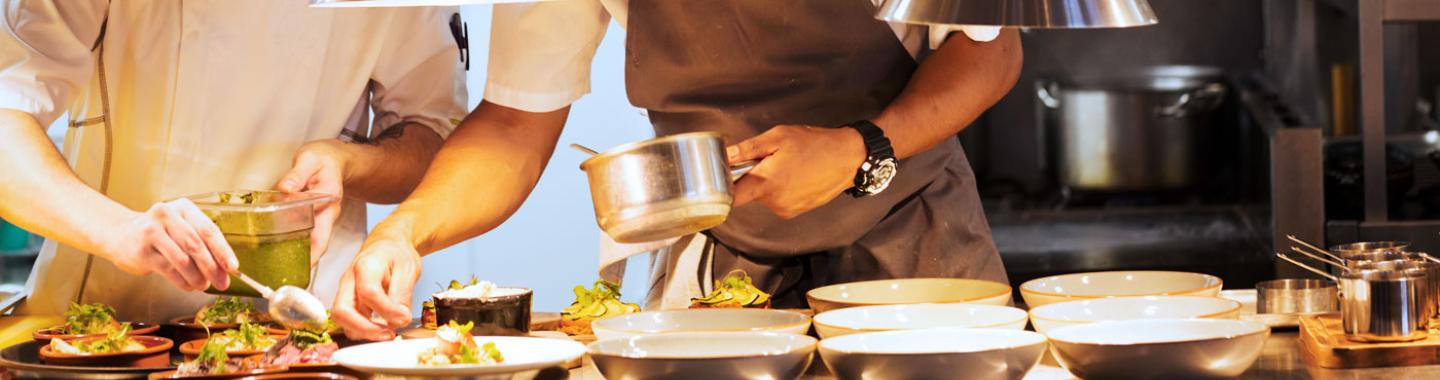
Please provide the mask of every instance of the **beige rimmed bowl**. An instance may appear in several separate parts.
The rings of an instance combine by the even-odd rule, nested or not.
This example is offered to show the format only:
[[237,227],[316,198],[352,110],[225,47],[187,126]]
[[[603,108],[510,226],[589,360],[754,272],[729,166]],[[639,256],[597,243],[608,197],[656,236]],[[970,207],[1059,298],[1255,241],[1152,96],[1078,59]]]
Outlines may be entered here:
[[1030,309],[1053,303],[1081,299],[1137,296],[1187,295],[1194,296],[1217,297],[1224,282],[1219,277],[1198,273],[1166,271],[1110,271],[1067,274],[1040,278],[1025,282],[1019,287],[1022,297]]
[[969,279],[945,278],[913,278],[856,282],[833,285],[813,289],[806,294],[810,306],[817,314],[836,309],[863,306],[927,303],[973,303],[1004,306],[1009,304],[1012,292],[1009,285],[992,281]]
[[830,338],[858,333],[937,328],[992,328],[1017,330],[1025,328],[1027,313],[1023,310],[1013,307],[977,304],[951,303],[953,304],[921,304],[866,306],[832,310],[815,316],[813,321],[816,329],[821,338]]
[[1122,379],[1230,378],[1243,374],[1259,356],[1270,331],[1268,326],[1254,321],[1212,319],[1157,319],[1151,320],[1112,321],[1070,326],[1054,329],[1047,334],[1054,349],[1054,356],[1061,365],[1077,377],[1091,379]]
[[1190,296],[1143,296],[1094,299],[1060,302],[1033,308],[1029,312],[1030,320],[1037,332],[1044,333],[1057,328],[1074,325],[1117,320],[1200,318],[1225,319],[1237,319],[1242,311],[1242,303],[1225,298]]
[[771,309],[740,309],[719,308],[715,309],[702,309],[651,311],[623,315],[600,319],[591,323],[597,340],[603,340],[641,335],[689,332],[765,332],[803,334],[808,331],[811,323],[810,317],[797,312]]
[[820,354],[833,374],[840,380],[948,378],[961,379],[1021,379],[1037,364],[1046,349],[1046,338],[1038,333],[1017,330],[940,328],[856,334],[822,340],[819,347]]
[[675,333],[638,336],[601,340],[589,345],[587,352],[604,378],[612,380],[669,379],[794,379],[803,374],[810,364],[817,341],[814,337],[794,334],[741,332],[722,332],[718,333]]

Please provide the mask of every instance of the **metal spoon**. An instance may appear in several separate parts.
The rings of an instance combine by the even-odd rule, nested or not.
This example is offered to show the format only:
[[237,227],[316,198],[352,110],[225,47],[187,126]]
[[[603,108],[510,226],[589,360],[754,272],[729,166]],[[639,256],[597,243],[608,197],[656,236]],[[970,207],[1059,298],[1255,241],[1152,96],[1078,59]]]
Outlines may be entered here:
[[312,330],[323,328],[324,322],[328,317],[328,312],[322,302],[312,294],[300,288],[288,285],[282,286],[277,291],[270,288],[237,271],[232,274],[251,287],[255,289],[266,299],[270,301],[268,312],[276,321],[288,328]]
[[568,145],[573,149],[586,153],[590,155],[598,155],[599,153],[598,151],[577,143],[572,143]]

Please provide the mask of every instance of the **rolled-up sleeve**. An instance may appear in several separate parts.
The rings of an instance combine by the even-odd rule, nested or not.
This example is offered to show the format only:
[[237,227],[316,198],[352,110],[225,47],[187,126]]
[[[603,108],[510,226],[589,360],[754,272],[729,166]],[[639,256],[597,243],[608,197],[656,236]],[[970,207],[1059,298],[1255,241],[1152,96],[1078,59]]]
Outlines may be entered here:
[[106,1],[78,0],[14,0],[0,3],[3,18],[0,22],[0,109],[14,109],[29,113],[35,117],[40,125],[50,125],[63,113],[92,75],[93,57],[90,50],[96,40],[108,6]]
[[452,7],[434,8],[392,8],[383,11],[393,12],[388,36],[371,78],[373,82],[372,107],[375,114],[371,131],[375,135],[388,128],[407,123],[421,124],[445,139],[465,115],[467,97],[464,66],[459,60],[458,46],[449,29],[450,17],[458,11]]
[[568,106],[590,91],[590,71],[593,57],[605,34],[610,18],[601,2],[596,0],[571,0],[518,4],[494,5],[487,78],[484,96],[486,101],[530,112],[548,112]]

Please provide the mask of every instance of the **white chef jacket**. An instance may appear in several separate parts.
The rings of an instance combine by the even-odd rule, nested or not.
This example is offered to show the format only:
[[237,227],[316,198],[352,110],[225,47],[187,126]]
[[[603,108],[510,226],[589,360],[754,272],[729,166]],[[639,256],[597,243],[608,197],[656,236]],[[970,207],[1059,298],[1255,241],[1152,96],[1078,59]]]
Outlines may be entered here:
[[[627,24],[628,0],[573,0],[566,1],[494,5],[485,98],[489,102],[531,112],[547,112],[568,106],[588,92],[591,62],[612,16],[622,28]],[[669,240],[637,244],[619,244],[603,235],[600,250],[600,277],[617,282],[623,275],[625,260],[635,255],[651,252],[650,275],[645,305],[647,309],[671,309],[688,307],[690,298],[704,295],[702,284],[711,284],[713,275],[707,267],[703,275],[697,274],[707,243],[705,235],[696,234]],[[933,28],[892,23],[891,27],[902,44],[913,56],[917,55],[926,40],[933,49],[954,31],[962,31],[972,40],[989,41],[998,36],[1001,28],[992,26],[965,26]],[[872,0],[877,6],[884,0]]]
[[[103,192],[126,207],[142,211],[157,202],[198,193],[239,189],[269,189],[290,169],[294,152],[305,142],[340,137],[345,129],[363,134],[373,115],[370,135],[403,122],[418,123],[445,137],[465,114],[466,91],[456,43],[447,26],[455,8],[310,9],[306,0],[233,1],[227,0],[146,1],[142,0],[11,0],[0,7],[0,107],[30,112],[44,126],[69,109],[72,120],[96,119],[103,114],[95,54],[91,51],[103,20],[109,17],[102,52],[109,107],[108,122],[69,127],[62,152],[81,179],[100,190],[106,158],[106,129],[110,130],[109,174]],[[122,319],[155,321],[193,312],[212,298],[206,294],[181,292],[157,274],[139,277],[125,273],[106,261],[47,240],[26,286],[30,295],[19,314],[58,314],[77,297],[88,260],[91,266],[82,301],[110,303]],[[358,250],[365,230],[364,202],[348,199],[311,289],[329,305],[335,294],[339,278]]]

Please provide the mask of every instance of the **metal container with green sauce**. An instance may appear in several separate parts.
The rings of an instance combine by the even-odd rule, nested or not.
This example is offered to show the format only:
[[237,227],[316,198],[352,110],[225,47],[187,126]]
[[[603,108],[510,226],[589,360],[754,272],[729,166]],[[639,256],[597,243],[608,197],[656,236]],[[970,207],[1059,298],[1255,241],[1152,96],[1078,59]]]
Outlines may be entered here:
[[[244,190],[202,194],[188,197],[209,217],[214,221],[233,250],[240,265],[240,271],[261,283],[272,288],[288,285],[304,288],[308,287],[311,279],[310,257],[311,237],[315,205],[331,200],[329,195],[310,193],[284,193],[276,191],[255,191]],[[259,292],[239,281],[233,281],[226,290],[207,289],[206,293],[259,297]]]

